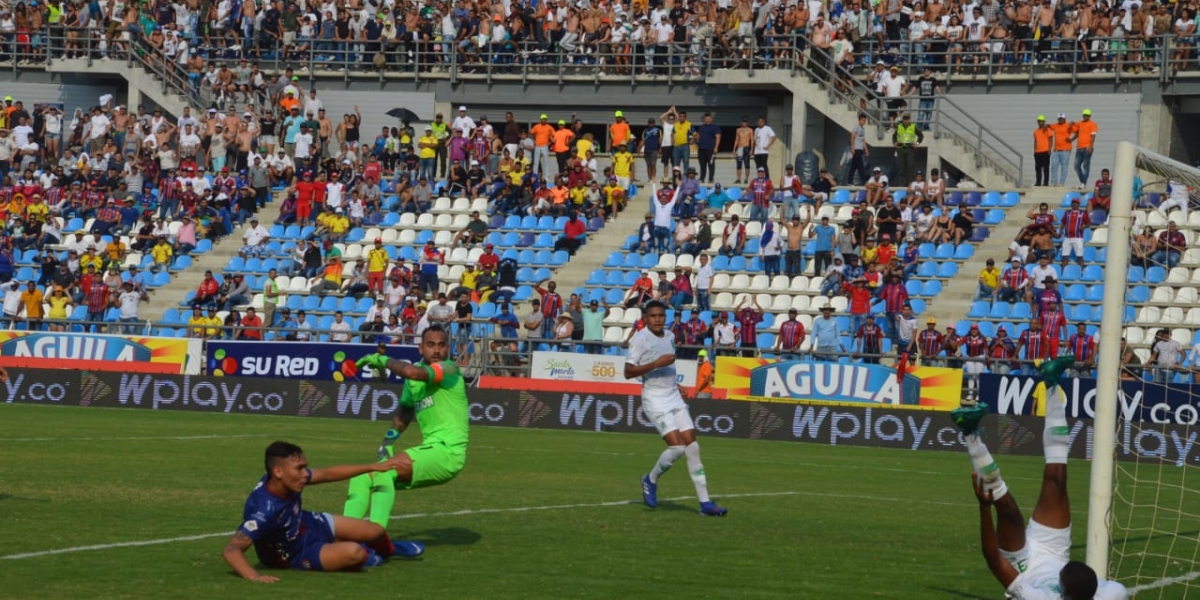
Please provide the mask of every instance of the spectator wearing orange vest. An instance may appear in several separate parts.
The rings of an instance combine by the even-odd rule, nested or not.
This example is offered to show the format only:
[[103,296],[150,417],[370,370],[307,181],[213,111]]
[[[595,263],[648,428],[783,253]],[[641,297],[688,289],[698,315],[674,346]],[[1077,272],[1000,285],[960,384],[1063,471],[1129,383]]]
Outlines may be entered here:
[[1056,123],[1049,126],[1053,130],[1054,140],[1051,156],[1051,169],[1050,186],[1065,186],[1067,177],[1070,154],[1072,149],[1071,134],[1071,126],[1067,121],[1065,113],[1059,113]]
[[1098,126],[1091,118],[1093,112],[1089,109],[1083,109],[1082,114],[1082,120],[1072,125],[1072,140],[1076,145],[1075,170],[1080,182],[1079,190],[1086,189],[1090,172],[1090,164],[1094,148],[1095,139],[1098,134]]
[[575,135],[572,129],[568,126],[566,121],[559,119],[558,124],[559,128],[553,132],[553,138],[552,149],[555,154],[557,161],[558,173],[563,174],[567,172],[567,164],[570,157],[570,144]]
[[631,130],[629,124],[623,116],[623,112],[618,110],[614,112],[615,122],[609,126],[610,148],[615,148],[619,145],[632,143]]
[[1039,115],[1037,119],[1037,128],[1033,131],[1034,147],[1035,177],[1035,186],[1047,186],[1050,182],[1050,166],[1051,150],[1054,137],[1054,130],[1047,126],[1045,115]]

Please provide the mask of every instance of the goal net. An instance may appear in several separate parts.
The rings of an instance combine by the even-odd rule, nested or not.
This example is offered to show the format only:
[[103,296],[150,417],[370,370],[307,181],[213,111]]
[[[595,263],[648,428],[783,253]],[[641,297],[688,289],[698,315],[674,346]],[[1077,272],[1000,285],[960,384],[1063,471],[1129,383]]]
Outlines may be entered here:
[[[1200,192],[1200,171],[1122,141],[1115,166],[1112,209],[1104,226],[1095,230],[1092,243],[1103,250],[1104,285],[1095,394],[1094,451],[1088,521],[1088,563],[1129,587],[1138,599],[1200,597],[1200,475],[1192,470],[1200,466],[1200,375],[1189,351],[1200,338],[1200,302],[1197,298],[1200,275],[1200,231],[1200,211],[1193,215],[1184,185]],[[1176,229],[1185,241],[1178,253],[1159,242],[1156,252],[1150,253],[1149,237],[1174,236]],[[1134,199],[1133,183],[1140,173],[1143,195]],[[1097,239],[1104,230],[1107,239]]]

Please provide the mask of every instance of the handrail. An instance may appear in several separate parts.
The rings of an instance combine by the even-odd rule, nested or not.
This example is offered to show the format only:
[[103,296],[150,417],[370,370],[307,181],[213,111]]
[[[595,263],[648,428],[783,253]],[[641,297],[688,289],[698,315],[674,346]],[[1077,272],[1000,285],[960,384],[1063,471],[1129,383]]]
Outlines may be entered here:
[[[935,136],[949,135],[958,143],[974,152],[976,168],[989,167],[1013,181],[1020,188],[1023,177],[1023,154],[1014,148],[944,95],[940,95],[935,98],[934,108],[920,112],[931,113],[929,124]],[[794,62],[794,69],[804,72],[829,93],[831,102],[839,100],[860,114],[864,114],[877,131],[876,139],[882,139],[884,126],[886,122],[886,112],[873,98],[868,86],[842,65],[835,65],[831,54],[815,46],[804,36],[797,34],[797,38],[805,43],[810,48],[808,60],[798,60]],[[959,115],[948,115],[938,104],[947,105],[958,111]],[[825,65],[834,65],[832,69],[812,66],[813,61],[819,61]],[[947,127],[941,121],[947,121],[951,127]]]

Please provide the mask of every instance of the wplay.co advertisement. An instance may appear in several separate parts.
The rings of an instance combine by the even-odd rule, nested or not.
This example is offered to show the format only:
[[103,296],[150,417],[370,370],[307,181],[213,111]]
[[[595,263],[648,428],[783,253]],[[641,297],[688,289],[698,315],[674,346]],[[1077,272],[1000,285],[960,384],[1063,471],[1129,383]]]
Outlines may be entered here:
[[[210,377],[100,372],[14,370],[0,388],[6,403],[278,415],[298,417],[351,418],[379,421],[389,419],[398,407],[402,387],[390,384]],[[698,433],[711,436],[915,450],[963,450],[961,437],[946,413],[895,408],[693,400],[688,402]],[[579,393],[472,390],[468,415],[474,425],[544,428],[600,432],[656,433],[641,413],[640,399],[633,395],[598,395]],[[1193,428],[1180,424],[1139,422],[1122,419],[1118,436],[1118,459],[1154,459],[1171,465],[1200,465],[1200,453]],[[997,415],[986,423],[985,436],[994,453],[1041,456],[1042,418],[1023,415]],[[1071,424],[1071,457],[1090,459],[1094,435],[1090,419],[1074,419]]]

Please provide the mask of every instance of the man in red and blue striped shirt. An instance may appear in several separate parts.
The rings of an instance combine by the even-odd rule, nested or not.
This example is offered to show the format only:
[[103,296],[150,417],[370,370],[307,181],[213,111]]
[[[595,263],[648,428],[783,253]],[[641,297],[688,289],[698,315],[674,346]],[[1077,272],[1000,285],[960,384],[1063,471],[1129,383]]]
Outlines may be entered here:
[[757,326],[763,319],[763,310],[755,297],[751,295],[748,298],[752,305],[742,306],[748,300],[744,298],[737,308],[737,320],[740,325],[740,332],[739,345],[742,349],[741,357],[753,357],[757,346]]
[[1071,201],[1071,209],[1063,215],[1060,231],[1060,235],[1064,238],[1062,244],[1062,256],[1061,263],[1062,267],[1066,267],[1069,255],[1074,255],[1078,264],[1083,267],[1083,245],[1085,233],[1091,225],[1090,217],[1087,212],[1080,208],[1080,200],[1076,198]]
[[899,274],[893,273],[879,291],[879,298],[883,300],[889,336],[894,346],[899,347],[900,341],[897,323],[900,314],[909,301],[909,296]]
[[780,326],[774,351],[783,361],[796,360],[800,358],[800,348],[806,336],[806,332],[803,323],[797,320],[798,309],[792,308],[788,312],[789,319]]
[[1095,361],[1096,349],[1096,343],[1094,337],[1088,334],[1085,323],[1078,323],[1076,333],[1068,339],[1068,348],[1075,357],[1075,362],[1071,372],[1071,376],[1080,378],[1093,376],[1093,369]]
[[556,291],[556,282],[552,281],[548,281],[546,288],[542,288],[540,284],[535,286],[535,290],[541,295],[541,312],[543,316],[543,330],[548,337],[554,330],[554,326],[557,318],[563,306],[563,301],[561,296]]
[[927,329],[920,332],[913,341],[919,351],[923,365],[928,366],[937,366],[938,361],[937,356],[942,350],[944,339],[943,335],[937,331],[936,327],[937,321],[933,318],[927,319]]
[[1001,278],[1000,287],[996,294],[997,299],[1010,304],[1024,299],[1029,283],[1029,277],[1023,266],[1021,258],[1013,257],[1010,268],[1006,269]]
[[757,177],[751,181],[747,189],[751,196],[751,211],[749,219],[764,222],[768,220],[771,203],[771,197],[773,193],[773,185],[770,179],[766,176],[766,172],[764,168],[759,168]]
[[1034,376],[1039,371],[1032,361],[1037,360],[1044,360],[1050,356],[1051,337],[1042,329],[1041,320],[1035,319],[1030,322],[1030,329],[1021,334],[1018,343],[1018,352],[1024,350],[1024,357],[1027,362],[1022,363],[1022,372],[1027,375]]
[[861,360],[866,364],[879,364],[879,355],[882,354],[882,348],[883,330],[875,321],[874,315],[868,314],[864,323],[856,332],[855,337],[858,341],[858,352],[863,355]]
[[1006,328],[1003,325],[997,328],[996,335],[991,341],[989,348],[989,369],[994,373],[1003,375],[1009,373],[1012,368],[1011,360],[1017,356],[1017,348],[1012,339],[1007,336]]

